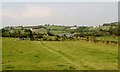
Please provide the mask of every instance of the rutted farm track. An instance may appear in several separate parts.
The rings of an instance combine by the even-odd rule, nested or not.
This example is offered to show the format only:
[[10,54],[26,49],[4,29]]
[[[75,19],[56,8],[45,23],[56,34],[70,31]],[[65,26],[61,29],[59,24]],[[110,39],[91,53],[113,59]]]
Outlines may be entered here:
[[79,69],[81,67],[76,63],[72,61],[72,60],[68,58],[68,56],[72,58],[74,58],[72,56],[68,55],[65,53],[64,54],[61,50],[60,52],[56,50],[42,42],[38,42],[40,43],[44,46],[46,46],[44,48],[49,51],[55,54],[56,54],[62,58],[66,61],[75,66],[76,67],[72,67],[75,69]]
[[93,65],[92,64],[87,62],[82,59],[81,60],[81,65],[80,63],[79,65],[80,62],[75,61],[78,59],[80,59],[80,58],[77,58],[71,55],[64,52],[60,50],[57,50],[57,48],[53,48],[53,47],[48,45],[41,41],[38,43],[41,44],[45,47],[42,47],[49,51],[57,55],[63,59],[68,62],[75,67],[72,67],[73,69],[80,70],[82,66],[83,67],[88,67],[90,69],[98,69],[100,68]]

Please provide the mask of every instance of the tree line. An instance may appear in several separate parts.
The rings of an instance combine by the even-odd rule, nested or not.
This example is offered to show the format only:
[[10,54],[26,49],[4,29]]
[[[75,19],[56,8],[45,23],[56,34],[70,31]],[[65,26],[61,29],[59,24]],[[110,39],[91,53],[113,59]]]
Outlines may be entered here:
[[[65,25],[63,30],[67,32],[65,33],[74,34],[74,37],[83,37],[92,36],[97,37],[106,35],[119,36],[120,34],[120,27],[119,29],[120,25],[119,23],[120,23],[120,22],[114,22],[115,23],[104,24],[101,26],[93,28],[95,27],[82,26],[78,26],[80,27],[74,26],[78,28],[71,30],[70,28],[69,31]],[[28,36],[31,40],[37,38],[37,39],[41,38],[46,39],[49,37],[49,38],[53,36],[54,39],[57,38],[55,39],[59,38],[63,39],[67,38],[66,34],[63,34],[63,36],[57,35],[52,33],[52,31],[51,33],[49,28],[48,30],[45,26],[49,26],[51,25],[46,25],[44,26],[38,26],[37,28],[40,29],[38,28],[43,28],[47,30],[47,32],[43,33],[37,33],[33,32],[30,28],[26,28],[25,26],[25,28],[21,26],[20,27],[19,25],[20,29],[16,29],[16,27],[7,27],[0,29],[1,33],[2,31],[1,36],[4,37],[12,37],[19,38],[17,37],[24,38],[28,38]],[[72,38],[71,36],[71,38],[69,37],[71,40]],[[106,28],[106,29],[104,28],[105,26]]]

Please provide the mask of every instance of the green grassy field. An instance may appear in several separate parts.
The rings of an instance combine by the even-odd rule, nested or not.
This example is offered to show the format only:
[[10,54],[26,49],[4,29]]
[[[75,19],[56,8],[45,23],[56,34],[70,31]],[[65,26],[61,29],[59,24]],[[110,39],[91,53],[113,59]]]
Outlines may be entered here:
[[96,43],[83,41],[23,41],[17,40],[14,38],[3,38],[2,41],[2,62],[3,70],[117,70],[118,68],[118,49],[117,45],[113,45],[100,43]]
[[110,41],[114,41],[118,42],[118,37],[115,37],[115,38],[112,36],[102,36],[100,37],[96,37],[97,40],[101,40]]

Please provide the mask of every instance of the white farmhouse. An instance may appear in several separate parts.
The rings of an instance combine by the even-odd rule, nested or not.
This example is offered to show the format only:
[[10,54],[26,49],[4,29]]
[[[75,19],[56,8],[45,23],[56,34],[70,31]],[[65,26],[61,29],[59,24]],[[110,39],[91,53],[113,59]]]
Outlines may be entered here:
[[77,29],[77,27],[72,27],[69,29]]

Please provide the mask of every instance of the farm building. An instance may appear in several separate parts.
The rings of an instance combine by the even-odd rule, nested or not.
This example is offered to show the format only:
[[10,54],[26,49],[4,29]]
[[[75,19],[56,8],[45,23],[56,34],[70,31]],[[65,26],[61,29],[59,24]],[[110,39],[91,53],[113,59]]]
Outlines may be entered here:
[[67,33],[69,34],[58,34],[58,36],[63,37],[65,35],[67,37],[73,37],[75,35],[73,34]]
[[70,29],[77,29],[77,27],[70,27]]

